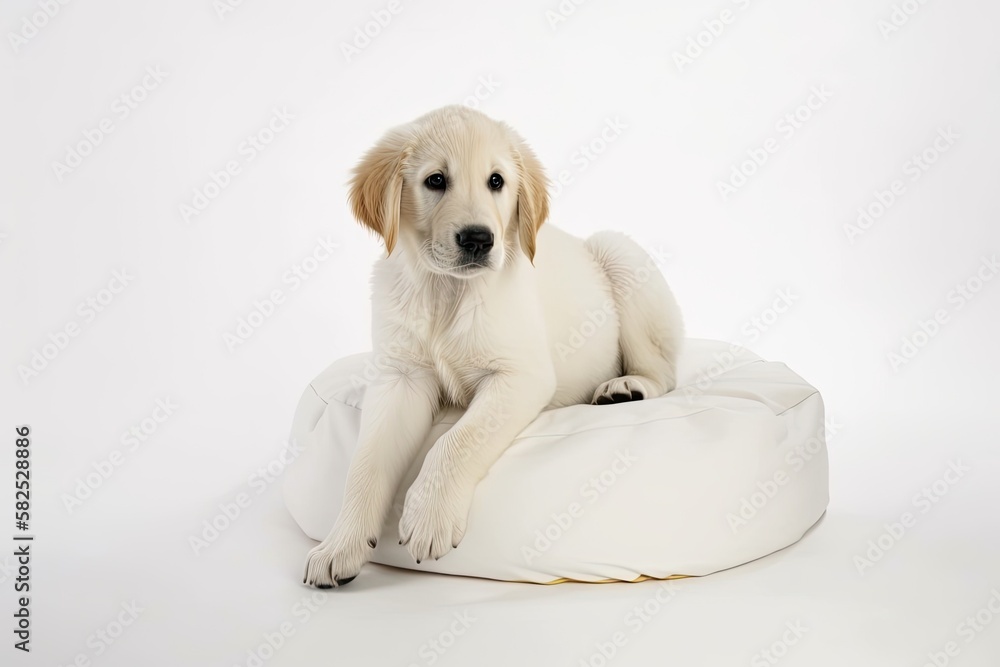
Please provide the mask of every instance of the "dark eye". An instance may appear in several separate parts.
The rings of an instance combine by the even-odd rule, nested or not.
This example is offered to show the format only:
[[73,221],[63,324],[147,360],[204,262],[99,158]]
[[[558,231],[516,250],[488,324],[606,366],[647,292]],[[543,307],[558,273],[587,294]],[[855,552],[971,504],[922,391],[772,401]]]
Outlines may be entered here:
[[491,190],[498,191],[503,187],[504,181],[501,175],[494,173],[488,178],[488,184]]
[[442,173],[435,173],[425,178],[425,186],[432,190],[444,190],[446,186],[446,180]]

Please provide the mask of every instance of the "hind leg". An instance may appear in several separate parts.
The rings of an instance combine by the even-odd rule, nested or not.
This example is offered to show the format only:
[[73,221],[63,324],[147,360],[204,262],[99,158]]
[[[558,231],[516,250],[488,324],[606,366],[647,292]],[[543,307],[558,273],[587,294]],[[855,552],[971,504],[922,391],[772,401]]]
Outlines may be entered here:
[[680,311],[672,293],[654,261],[640,246],[623,234],[614,232],[601,232],[587,239],[586,245],[604,271],[611,285],[620,323],[619,343],[623,375],[603,383],[596,389],[592,403],[601,404],[655,398],[676,388],[678,351],[683,337],[683,325]]

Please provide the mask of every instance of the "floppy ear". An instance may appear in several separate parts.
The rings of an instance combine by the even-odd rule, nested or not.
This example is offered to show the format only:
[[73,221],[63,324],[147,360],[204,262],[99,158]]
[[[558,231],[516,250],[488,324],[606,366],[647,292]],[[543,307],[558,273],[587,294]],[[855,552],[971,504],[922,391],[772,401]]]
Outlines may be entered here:
[[360,223],[382,237],[388,255],[392,253],[398,234],[403,181],[402,167],[409,152],[405,134],[400,130],[392,130],[364,155],[359,164],[355,167],[350,185],[349,200],[355,216]]
[[515,149],[515,160],[519,173],[519,187],[517,203],[518,233],[523,251],[533,264],[536,237],[538,230],[548,217],[549,199],[547,188],[548,179],[540,162],[525,142],[521,141]]

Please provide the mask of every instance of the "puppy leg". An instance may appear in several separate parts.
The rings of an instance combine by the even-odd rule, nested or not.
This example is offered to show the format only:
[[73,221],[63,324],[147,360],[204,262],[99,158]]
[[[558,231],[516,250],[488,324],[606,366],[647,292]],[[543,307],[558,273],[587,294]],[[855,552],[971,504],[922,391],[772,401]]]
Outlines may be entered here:
[[623,375],[603,383],[595,392],[592,403],[603,404],[657,397],[676,388],[677,357],[683,337],[683,325],[680,311],[672,293],[654,261],[640,246],[623,234],[614,232],[601,232],[587,239],[586,245],[606,274],[611,285],[620,322],[620,347]]
[[328,537],[308,553],[303,582],[321,588],[344,585],[355,578],[375,547],[394,495],[405,472],[429,431],[439,403],[439,385],[430,369],[400,371],[392,369],[383,371],[377,380],[369,385],[361,417],[360,444],[349,469],[343,507],[334,527]]
[[496,374],[484,379],[465,413],[452,428],[439,439],[427,454],[419,474],[407,492],[399,528],[401,541],[418,563],[427,558],[439,558],[458,545],[464,535],[475,487],[513,440],[541,411],[549,402],[555,390],[555,378],[540,378],[529,371],[514,371],[504,374]]

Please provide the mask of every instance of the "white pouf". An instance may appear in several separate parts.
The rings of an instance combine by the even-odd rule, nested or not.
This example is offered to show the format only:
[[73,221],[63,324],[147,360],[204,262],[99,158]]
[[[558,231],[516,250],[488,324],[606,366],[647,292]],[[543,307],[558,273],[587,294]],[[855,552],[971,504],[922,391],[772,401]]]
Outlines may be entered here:
[[[678,389],[657,399],[600,406],[577,405],[544,412],[520,434],[477,487],[466,534],[459,546],[441,558],[416,564],[404,547],[398,545],[398,524],[405,494],[430,446],[461,416],[456,408],[442,413],[398,491],[372,561],[417,570],[525,582],[598,581],[704,575],[745,563],[793,544],[824,514],[829,499],[823,401],[818,391],[782,363],[765,361],[746,349],[717,341],[688,339],[681,354]],[[294,420],[292,438],[304,449],[285,474],[284,496],[291,514],[307,535],[319,541],[326,536],[340,511],[349,462],[356,448],[369,354],[339,359],[311,383],[301,399]]]

